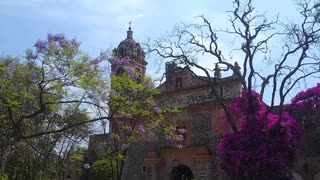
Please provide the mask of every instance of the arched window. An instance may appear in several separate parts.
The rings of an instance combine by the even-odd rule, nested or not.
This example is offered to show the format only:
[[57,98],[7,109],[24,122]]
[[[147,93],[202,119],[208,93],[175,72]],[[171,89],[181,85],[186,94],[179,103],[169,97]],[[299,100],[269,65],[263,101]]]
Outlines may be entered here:
[[176,88],[182,88],[182,78],[176,78]]
[[121,47],[118,52],[120,57],[124,57],[125,55],[125,51],[123,47]]
[[136,68],[134,74],[136,81],[140,83],[142,80],[142,74],[140,69]]
[[141,50],[142,49],[138,48],[137,53],[137,57],[140,61],[141,57],[141,53],[142,55],[141,51]]

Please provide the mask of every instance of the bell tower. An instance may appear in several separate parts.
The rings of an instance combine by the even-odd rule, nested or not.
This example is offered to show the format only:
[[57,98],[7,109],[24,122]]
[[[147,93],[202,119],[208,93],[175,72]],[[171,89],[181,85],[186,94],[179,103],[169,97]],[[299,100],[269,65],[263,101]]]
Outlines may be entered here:
[[[140,72],[143,77],[145,75],[147,62],[145,60],[145,54],[142,49],[139,43],[135,42],[133,38],[133,32],[131,26],[131,22],[129,22],[129,26],[126,39],[120,42],[118,46],[118,47],[113,50],[113,54],[117,57],[121,59],[126,59],[127,57],[129,61],[130,59],[129,66],[132,67],[136,72]],[[122,73],[125,69],[119,65],[114,64],[113,63],[111,67],[112,69],[112,74],[116,75]]]

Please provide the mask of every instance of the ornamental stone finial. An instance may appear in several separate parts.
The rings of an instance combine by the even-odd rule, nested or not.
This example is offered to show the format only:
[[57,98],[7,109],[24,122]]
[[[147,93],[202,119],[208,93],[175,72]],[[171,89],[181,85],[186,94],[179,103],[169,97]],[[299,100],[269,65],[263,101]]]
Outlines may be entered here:
[[218,63],[215,64],[214,73],[214,78],[221,79],[221,69],[219,67]]

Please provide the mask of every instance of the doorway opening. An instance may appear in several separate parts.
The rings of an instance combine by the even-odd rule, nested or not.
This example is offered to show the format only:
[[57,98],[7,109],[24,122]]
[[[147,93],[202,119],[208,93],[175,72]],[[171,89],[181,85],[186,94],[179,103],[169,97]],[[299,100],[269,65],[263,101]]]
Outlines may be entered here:
[[181,164],[173,168],[170,174],[170,180],[190,180],[194,179],[194,178],[193,174],[191,170],[188,166]]

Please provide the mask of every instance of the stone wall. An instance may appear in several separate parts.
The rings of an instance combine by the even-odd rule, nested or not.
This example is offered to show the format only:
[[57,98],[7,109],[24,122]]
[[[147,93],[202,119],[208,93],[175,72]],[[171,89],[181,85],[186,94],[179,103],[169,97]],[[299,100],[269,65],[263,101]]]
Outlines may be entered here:
[[211,117],[210,113],[201,113],[203,114],[198,114],[192,115],[192,120],[191,139],[191,144],[194,146],[206,145],[209,143],[211,134]]
[[148,150],[150,147],[151,146],[150,143],[136,142],[131,144],[129,149],[128,150],[127,158],[125,163],[126,165],[124,168],[124,170],[123,179],[132,180],[140,180],[145,179],[146,172],[146,168],[145,170],[143,169],[144,159],[146,157]]

